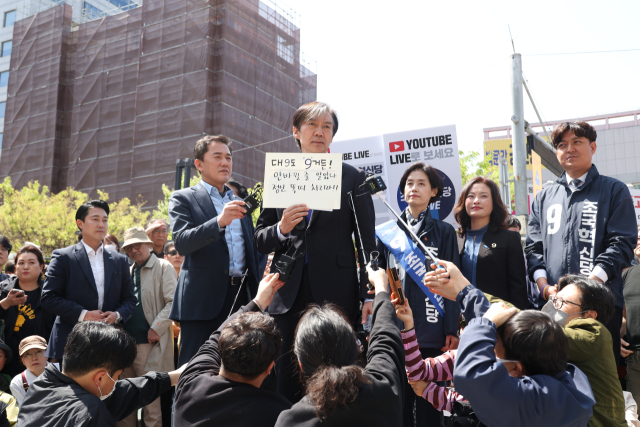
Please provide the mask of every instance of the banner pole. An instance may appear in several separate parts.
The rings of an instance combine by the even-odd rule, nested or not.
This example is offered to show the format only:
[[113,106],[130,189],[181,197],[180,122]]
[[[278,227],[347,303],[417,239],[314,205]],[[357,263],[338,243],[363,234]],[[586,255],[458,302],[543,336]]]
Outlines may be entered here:
[[436,266],[436,267],[442,267],[438,263],[436,257],[431,250],[422,243],[418,237],[409,226],[393,209],[387,202],[382,194],[378,193],[380,194],[376,194],[383,202],[394,215],[405,227],[412,237],[417,246],[418,246],[424,251],[427,256],[429,256]]

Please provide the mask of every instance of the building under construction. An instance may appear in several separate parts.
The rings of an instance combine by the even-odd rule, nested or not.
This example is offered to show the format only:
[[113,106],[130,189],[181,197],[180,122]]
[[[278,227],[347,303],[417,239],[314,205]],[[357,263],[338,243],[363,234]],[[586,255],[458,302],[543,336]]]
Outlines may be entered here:
[[21,187],[36,179],[56,192],[70,186],[96,197],[98,189],[108,192],[111,200],[142,197],[148,209],[162,199],[161,184],[174,185],[176,159],[191,158],[194,143],[204,135],[225,134],[234,141],[234,178],[248,186],[263,179],[265,151],[294,151],[295,144],[291,135],[291,119],[297,106],[316,99],[316,77],[313,65],[301,60],[299,27],[293,14],[268,1],[248,0],[144,0],[141,6],[118,14],[78,23],[74,19],[70,4],[60,4],[15,22],[0,169],[0,179],[10,175],[15,187]]

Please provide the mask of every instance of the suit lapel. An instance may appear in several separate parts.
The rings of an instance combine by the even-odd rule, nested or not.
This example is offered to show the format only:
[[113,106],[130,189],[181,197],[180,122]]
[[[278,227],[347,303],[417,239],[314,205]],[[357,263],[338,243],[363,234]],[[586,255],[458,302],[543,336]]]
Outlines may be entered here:
[[75,256],[83,271],[88,280],[96,291],[97,293],[97,288],[95,280],[91,266],[86,251],[82,242],[79,242],[75,247]]
[[478,259],[485,257],[486,255],[495,244],[495,235],[488,230],[483,236],[478,253]]
[[322,211],[318,211],[314,209],[311,213],[307,227],[308,229],[311,225],[313,221],[314,223],[317,217],[320,213]]
[[109,289],[110,281],[112,274],[115,269],[115,262],[113,258],[109,252],[103,247],[104,272],[104,295],[106,295]]
[[205,213],[208,218],[215,218],[218,214],[214,206],[210,196],[207,192],[205,186],[200,182],[199,184],[191,188],[194,192],[194,196],[196,200]]

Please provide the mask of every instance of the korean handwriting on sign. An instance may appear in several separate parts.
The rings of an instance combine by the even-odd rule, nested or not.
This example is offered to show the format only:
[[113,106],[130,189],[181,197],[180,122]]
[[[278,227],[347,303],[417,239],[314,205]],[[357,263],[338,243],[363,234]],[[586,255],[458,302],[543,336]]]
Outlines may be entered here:
[[305,204],[311,208],[328,211],[340,208],[341,198],[342,164],[341,154],[335,153],[267,153],[265,160],[265,175],[263,201],[263,208],[285,208],[294,204]]

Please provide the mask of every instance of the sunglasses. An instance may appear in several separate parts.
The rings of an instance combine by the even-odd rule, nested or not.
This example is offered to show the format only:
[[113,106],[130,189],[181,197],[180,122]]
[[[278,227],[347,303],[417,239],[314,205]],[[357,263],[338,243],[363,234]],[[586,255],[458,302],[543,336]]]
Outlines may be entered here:
[[167,252],[168,255],[173,256],[179,255],[177,250],[175,249],[173,249]]

